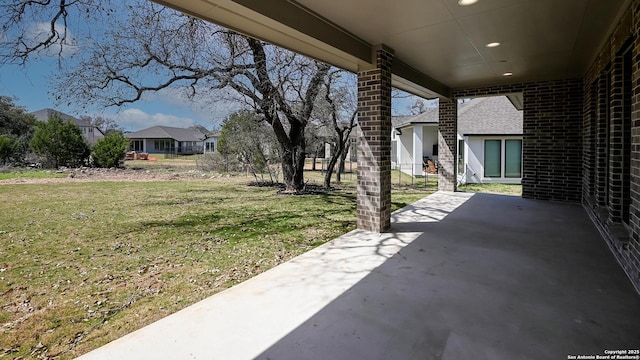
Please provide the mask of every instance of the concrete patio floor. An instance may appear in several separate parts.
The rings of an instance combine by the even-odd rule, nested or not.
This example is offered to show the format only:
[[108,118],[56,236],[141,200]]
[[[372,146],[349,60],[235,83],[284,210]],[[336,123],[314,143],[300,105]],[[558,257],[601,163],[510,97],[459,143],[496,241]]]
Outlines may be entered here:
[[356,230],[232,288],[211,297],[85,355],[81,359],[444,359],[567,359],[569,355],[602,355],[607,350],[640,349],[640,298],[580,205],[538,201],[498,195],[459,193],[436,193],[393,214],[393,232],[377,234]]

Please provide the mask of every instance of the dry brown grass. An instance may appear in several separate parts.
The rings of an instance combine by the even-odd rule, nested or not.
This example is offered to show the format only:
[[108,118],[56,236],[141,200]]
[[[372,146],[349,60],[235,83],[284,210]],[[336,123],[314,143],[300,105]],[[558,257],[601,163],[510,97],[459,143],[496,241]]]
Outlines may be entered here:
[[[248,178],[218,178],[186,177],[179,180],[140,182],[121,182],[103,181],[0,185],[0,264],[0,356],[34,358],[71,358],[84,353],[268,269],[354,228],[355,218],[355,192],[352,185],[346,184],[340,189],[326,194],[295,196],[278,195],[273,188],[248,187]],[[404,189],[393,194],[394,207],[399,208],[424,196],[430,191]]]

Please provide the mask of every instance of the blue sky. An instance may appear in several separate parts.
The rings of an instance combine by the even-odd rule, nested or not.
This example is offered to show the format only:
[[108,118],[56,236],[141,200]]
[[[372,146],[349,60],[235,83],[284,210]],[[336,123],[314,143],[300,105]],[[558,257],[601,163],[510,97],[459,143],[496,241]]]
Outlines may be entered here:
[[[56,104],[54,96],[48,92],[54,88],[53,84],[54,76],[58,71],[57,57],[42,54],[35,58],[31,58],[25,66],[9,65],[0,65],[0,95],[7,96],[15,98],[15,103],[31,112],[46,108],[53,108],[73,116],[79,117],[84,115],[95,116],[102,116],[113,118],[124,130],[133,131],[156,125],[162,125],[180,127],[186,127],[198,124],[202,125],[209,129],[219,127],[223,119],[239,107],[239,105],[222,101],[211,101],[207,99],[202,99],[191,101],[180,95],[174,90],[168,89],[144,96],[142,100],[121,107],[99,108],[83,108],[77,105],[69,107],[64,104]],[[415,98],[407,98],[394,101],[394,114],[407,113],[410,106],[415,102]],[[68,28],[72,36],[87,30],[80,22],[76,27]],[[43,23],[34,22],[25,26],[35,32]],[[73,105],[79,102],[70,100]],[[210,98],[217,98],[214,94]]]
[[[51,88],[52,75],[57,69],[57,63],[55,59],[50,58],[31,61],[24,67],[12,65],[4,65],[0,67],[0,95],[8,96],[16,98],[16,103],[31,112],[46,108],[52,108],[77,117],[84,115],[95,116],[103,116],[114,118],[122,128],[128,131],[135,131],[155,125],[162,125],[180,127],[186,127],[197,124],[202,125],[209,129],[220,126],[222,120],[235,109],[233,105],[221,102],[214,104],[207,104],[189,101],[169,92],[153,94],[138,102],[120,107],[79,109],[74,107],[68,107],[63,104],[56,105],[54,98],[49,92]],[[394,99],[394,113],[407,113],[410,105],[414,102],[416,98]]]
[[0,95],[16,98],[15,103],[31,112],[46,108],[52,108],[77,117],[84,115],[95,116],[102,116],[114,118],[124,130],[135,131],[149,126],[160,125],[183,127],[200,124],[210,129],[218,125],[234,109],[229,104],[221,103],[217,105],[213,105],[190,102],[168,92],[151,95],[144,100],[126,106],[107,108],[93,108],[83,109],[65,106],[64,104],[56,105],[54,97],[48,92],[51,88],[52,74],[57,71],[57,61],[52,58],[44,58],[30,61],[26,66],[6,65],[0,66]]
[[[155,125],[162,125],[180,127],[186,127],[199,124],[209,129],[220,126],[222,120],[234,110],[234,105],[222,102],[215,104],[194,103],[168,93],[157,93],[135,103],[120,107],[79,109],[62,104],[56,105],[54,98],[49,92],[51,88],[51,73],[57,70],[57,62],[53,59],[43,59],[29,62],[25,67],[10,65],[3,65],[0,69],[0,95],[9,96],[17,99],[16,103],[31,112],[46,108],[52,108],[77,117],[84,115],[109,117],[115,119],[122,128],[129,131],[135,131]],[[416,98],[394,99],[394,114],[405,114]]]

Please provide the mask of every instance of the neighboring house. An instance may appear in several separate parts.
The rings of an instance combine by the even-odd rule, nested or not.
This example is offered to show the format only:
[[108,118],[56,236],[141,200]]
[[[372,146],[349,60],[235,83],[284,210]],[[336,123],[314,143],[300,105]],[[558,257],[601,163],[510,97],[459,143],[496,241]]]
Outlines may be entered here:
[[51,116],[57,115],[61,119],[64,121],[70,121],[74,123],[79,126],[82,131],[84,137],[90,145],[94,144],[100,139],[104,137],[104,135],[100,129],[93,125],[87,120],[79,119],[69,115],[53,109],[46,108],[31,113],[38,121],[47,122]]
[[183,155],[200,154],[204,152],[204,143],[207,136],[200,130],[192,128],[188,129],[164,126],[155,126],[148,128],[133,132],[124,135],[131,140],[130,150],[138,152],[172,154]]
[[218,139],[220,135],[220,132],[216,130],[212,131],[208,131],[205,133],[206,137],[204,141],[204,153],[210,153],[217,152],[218,150]]
[[[522,135],[523,113],[515,107],[513,101],[519,97],[492,97],[476,98],[458,105],[458,182],[463,183],[520,183],[522,176]],[[417,116],[401,117],[392,117],[392,167],[412,175],[423,175],[423,163],[428,159],[438,162],[437,154],[438,108],[433,108]]]
[[397,169],[411,175],[423,175],[423,165],[428,159],[437,162],[438,156],[438,108],[430,108],[426,111],[416,116],[392,116],[391,153],[392,168]]
[[475,98],[459,106],[458,119],[458,182],[463,183],[521,183],[522,173],[523,111],[516,109],[511,100],[504,96]]
[[205,135],[205,139],[203,141],[203,153],[212,153],[218,151],[218,139],[220,135],[220,131],[216,130],[210,131],[203,126],[198,124],[190,127],[187,129],[197,130],[201,132],[201,133]]

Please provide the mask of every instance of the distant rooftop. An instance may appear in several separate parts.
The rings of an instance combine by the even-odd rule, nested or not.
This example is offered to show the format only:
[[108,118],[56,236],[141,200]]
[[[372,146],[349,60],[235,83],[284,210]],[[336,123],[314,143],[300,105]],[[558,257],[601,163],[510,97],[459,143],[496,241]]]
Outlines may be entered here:
[[466,103],[459,105],[458,124],[458,133],[462,135],[485,135],[489,134],[500,135],[502,134],[519,135],[523,134],[523,111],[517,110],[509,99],[504,96],[475,98]]
[[392,127],[397,129],[415,124],[438,124],[438,107],[429,108],[424,112],[420,114],[416,115],[402,116],[392,116]]
[[[523,112],[515,108],[512,102],[506,96],[488,97],[474,98],[467,102],[458,105],[458,133],[462,135],[485,135],[490,134],[497,135],[504,134],[519,135],[523,133]],[[437,124],[439,119],[439,113],[438,108],[430,108],[418,115],[412,116],[396,116],[392,117],[392,126],[397,129],[417,124]]]
[[148,128],[137,131],[125,134],[127,138],[134,139],[173,139],[177,141],[201,141],[206,138],[206,134],[197,129],[169,127],[167,126],[155,126]]
[[38,121],[47,122],[51,116],[57,115],[61,119],[65,121],[72,121],[77,125],[81,127],[90,127],[92,126],[88,121],[76,118],[72,116],[56,110],[49,108],[45,108],[31,113]]

